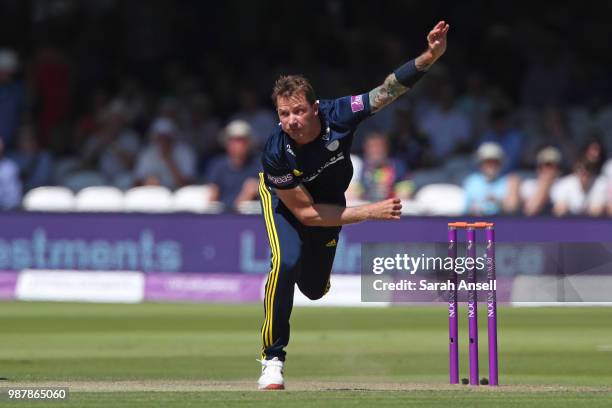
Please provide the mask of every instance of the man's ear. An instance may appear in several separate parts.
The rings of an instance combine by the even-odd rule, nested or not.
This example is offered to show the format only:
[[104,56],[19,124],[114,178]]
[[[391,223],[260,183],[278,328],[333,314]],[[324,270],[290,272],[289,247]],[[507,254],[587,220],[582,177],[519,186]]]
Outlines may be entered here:
[[313,104],[313,108],[315,116],[317,116],[319,112],[319,102],[317,101]]

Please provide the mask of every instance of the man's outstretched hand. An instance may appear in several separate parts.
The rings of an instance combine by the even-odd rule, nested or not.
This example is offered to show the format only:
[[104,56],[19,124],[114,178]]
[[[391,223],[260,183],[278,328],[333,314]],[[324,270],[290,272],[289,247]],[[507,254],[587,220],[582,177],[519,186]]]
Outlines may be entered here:
[[438,59],[443,55],[446,50],[447,44],[447,34],[450,26],[443,20],[436,24],[427,36],[428,48],[423,54],[416,59],[416,65],[418,70],[426,70]]
[[447,33],[449,29],[449,25],[444,21],[439,21],[436,25],[429,33],[427,37],[428,45],[428,49],[436,60],[445,52],[447,44]]

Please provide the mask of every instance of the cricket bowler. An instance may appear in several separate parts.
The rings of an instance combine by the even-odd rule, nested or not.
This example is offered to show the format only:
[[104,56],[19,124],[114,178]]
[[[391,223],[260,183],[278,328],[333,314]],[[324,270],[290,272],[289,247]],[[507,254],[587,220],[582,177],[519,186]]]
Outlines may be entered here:
[[449,24],[440,20],[427,35],[428,48],[422,54],[406,63],[387,76],[381,85],[366,93],[329,100],[317,100],[311,84],[301,75],[281,76],[274,85],[272,96],[280,122],[268,139],[262,154],[263,171],[259,176],[259,190],[271,253],[271,267],[265,287],[264,307],[265,317],[261,332],[263,344],[262,357],[262,372],[258,382],[259,389],[284,389],[283,368],[290,336],[290,317],[293,305],[294,289],[296,284],[301,292],[310,299],[320,299],[330,289],[330,276],[340,232],[343,225],[369,220],[396,220],[400,218],[402,203],[396,198],[354,207],[346,207],[345,192],[349,185],[353,170],[350,158],[351,143],[357,126],[365,119],[379,111],[410,89],[446,51]]

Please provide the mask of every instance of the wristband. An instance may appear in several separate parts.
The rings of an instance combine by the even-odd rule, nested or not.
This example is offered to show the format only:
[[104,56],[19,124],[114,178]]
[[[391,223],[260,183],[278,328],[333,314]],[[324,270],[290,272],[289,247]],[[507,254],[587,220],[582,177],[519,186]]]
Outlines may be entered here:
[[412,59],[400,67],[395,70],[394,73],[399,83],[411,89],[417,81],[425,74],[425,71],[419,71],[416,66],[416,63],[414,59]]

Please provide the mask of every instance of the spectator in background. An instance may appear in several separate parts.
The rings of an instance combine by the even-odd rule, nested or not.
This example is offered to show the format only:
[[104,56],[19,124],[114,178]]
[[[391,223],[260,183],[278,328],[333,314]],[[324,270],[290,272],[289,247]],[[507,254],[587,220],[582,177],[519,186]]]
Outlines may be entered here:
[[178,130],[174,122],[167,118],[158,118],[153,121],[150,131],[150,142],[139,154],[134,172],[134,177],[137,184],[146,185],[161,185],[171,189],[175,189],[191,183],[195,179],[196,167],[196,155],[191,147],[177,140],[178,136]]
[[123,188],[126,188],[133,184],[132,171],[140,146],[140,140],[138,134],[128,127],[128,121],[126,105],[123,101],[118,99],[111,102],[103,111],[99,128],[88,140],[82,150],[82,159],[86,167],[94,168],[98,171],[113,184]]
[[19,65],[17,54],[13,51],[9,49],[0,49],[0,139],[2,140],[6,150],[12,150],[20,122],[25,111],[26,99],[26,94],[24,86],[21,81],[15,80],[15,75]]
[[527,179],[521,183],[520,192],[521,199],[523,203],[523,214],[530,216],[541,214],[552,214],[552,207],[551,192],[558,180],[561,173],[561,167],[562,157],[561,152],[557,148],[550,146],[546,146],[538,152],[536,159],[537,167],[537,173],[536,178]]
[[438,103],[431,108],[422,119],[419,124],[420,130],[428,135],[432,153],[434,158],[438,163],[454,153],[463,145],[469,142],[471,134],[471,130],[469,120],[465,115],[455,108],[454,90],[450,84],[447,84],[442,87]]
[[574,172],[560,179],[558,183],[552,191],[553,208],[553,212],[555,216],[574,215],[580,215],[599,216],[603,214],[606,206],[607,188],[607,183],[604,176],[598,176],[596,169],[597,165],[593,162],[584,157],[580,157],[574,165]]
[[580,151],[579,155],[585,158],[589,162],[593,164],[596,174],[601,172],[607,157],[606,149],[601,140],[598,136],[592,136],[584,145]]
[[229,120],[241,120],[245,121],[251,126],[254,139],[254,145],[259,150],[265,143],[268,137],[278,122],[277,118],[273,111],[260,105],[257,95],[253,89],[245,88],[241,90],[239,99],[241,110],[232,116]]
[[53,165],[53,161],[51,156],[48,151],[40,148],[33,125],[27,124],[21,127],[18,134],[16,149],[8,155],[18,167],[20,179],[23,186],[24,192],[36,187],[50,184],[51,180]]
[[361,194],[359,198],[368,201],[375,202],[398,196],[408,199],[412,193],[411,183],[405,180],[406,168],[400,160],[390,157],[389,152],[389,144],[387,136],[383,133],[379,132],[372,132],[365,137],[364,146],[363,164],[361,178],[359,184],[361,188]]
[[491,111],[489,118],[490,123],[488,131],[484,133],[481,139],[481,143],[492,142],[499,144],[503,150],[505,159],[501,172],[505,174],[510,171],[516,170],[520,165],[524,136],[523,132],[510,124],[510,112],[504,108],[496,108]]
[[19,177],[19,171],[17,165],[10,159],[4,156],[4,145],[2,139],[0,139],[0,209],[4,210],[18,207],[20,203],[22,194],[22,186]]
[[209,198],[213,201],[221,201],[227,209],[236,208],[241,202],[254,200],[257,196],[258,188],[258,182],[257,178],[259,171],[261,171],[259,162],[252,153],[253,135],[251,127],[247,122],[240,120],[234,120],[227,125],[223,133],[226,154],[216,158],[210,164],[206,177],[206,181],[213,190]]
[[463,187],[465,191],[466,198],[465,213],[472,215],[494,215],[502,212],[513,213],[519,208],[519,178],[514,175],[502,175],[501,171],[504,158],[504,152],[499,144],[492,142],[486,142],[479,147],[476,154],[479,167],[479,171],[468,176],[465,181]]

